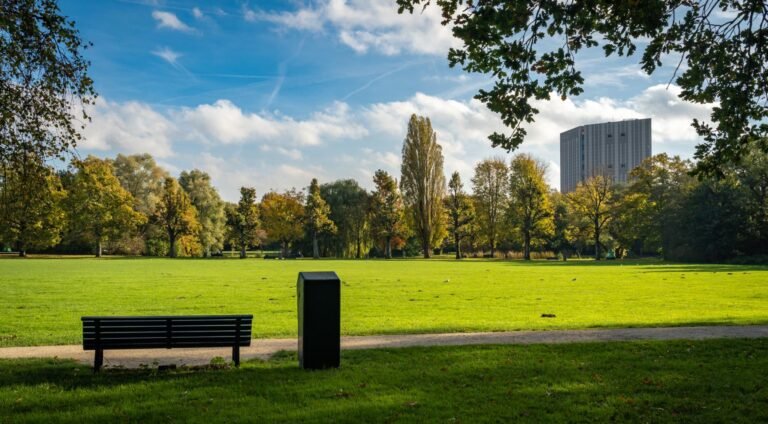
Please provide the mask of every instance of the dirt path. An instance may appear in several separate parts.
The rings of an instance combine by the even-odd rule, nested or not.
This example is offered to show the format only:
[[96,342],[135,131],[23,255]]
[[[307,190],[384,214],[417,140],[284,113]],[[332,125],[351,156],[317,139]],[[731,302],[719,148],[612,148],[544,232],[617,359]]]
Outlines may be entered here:
[[[748,326],[717,326],[603,329],[470,333],[421,334],[401,335],[361,336],[342,337],[342,350],[357,349],[392,348],[415,346],[470,345],[485,344],[524,344],[590,342],[642,340],[664,340],[685,339],[698,340],[718,338],[768,338],[768,325]],[[104,352],[105,366],[134,368],[143,365],[207,365],[212,358],[219,356],[230,360],[231,348],[213,348],[209,349],[137,350],[117,350]],[[62,346],[45,346],[0,348],[0,358],[40,358],[53,357],[74,359],[86,364],[93,363],[93,351],[83,351],[80,345]],[[280,350],[297,350],[297,339],[254,339],[250,347],[241,348],[241,359],[259,358],[266,359]]]

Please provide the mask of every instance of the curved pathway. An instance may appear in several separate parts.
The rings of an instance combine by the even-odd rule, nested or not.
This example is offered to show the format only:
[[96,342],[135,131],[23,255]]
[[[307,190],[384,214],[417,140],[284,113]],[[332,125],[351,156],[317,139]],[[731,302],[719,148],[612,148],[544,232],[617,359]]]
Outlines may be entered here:
[[[698,340],[721,338],[768,338],[768,324],[747,326],[712,326],[602,329],[463,333],[358,336],[342,336],[342,350],[357,349],[392,348],[419,346],[472,345],[487,344],[524,344],[594,342],[645,340],[675,340],[679,339]],[[219,356],[229,361],[232,348],[197,349],[109,350],[104,353],[105,366],[133,368],[145,365],[206,365],[213,358]],[[0,359],[19,358],[61,358],[74,359],[85,364],[92,364],[94,351],[83,351],[81,344],[80,345],[44,346],[0,348]],[[254,339],[250,347],[241,348],[241,360],[254,358],[266,359],[280,351],[296,351],[297,339]]]

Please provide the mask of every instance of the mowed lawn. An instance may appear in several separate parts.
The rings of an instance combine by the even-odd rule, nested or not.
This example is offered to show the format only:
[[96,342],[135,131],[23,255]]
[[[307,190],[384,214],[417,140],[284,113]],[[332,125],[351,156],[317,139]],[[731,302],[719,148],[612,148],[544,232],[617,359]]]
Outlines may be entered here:
[[[0,259],[0,346],[81,344],[81,315],[254,314],[254,338],[293,336],[297,331],[295,287],[298,271],[335,270],[342,279],[342,330],[344,334],[414,333],[606,327],[768,323],[768,267],[676,264],[652,261],[635,263],[616,261],[597,263],[593,261],[539,262],[472,260],[346,260],[176,259],[122,258]],[[555,318],[543,318],[541,314],[554,314]]]
[[280,355],[267,362],[247,361],[240,369],[108,370],[94,375],[88,367],[63,360],[0,360],[0,422],[202,422],[552,422],[634,422],[751,423],[768,422],[768,339],[730,340],[573,344],[558,345],[437,347],[343,352],[341,369],[309,372],[298,369],[295,354]]

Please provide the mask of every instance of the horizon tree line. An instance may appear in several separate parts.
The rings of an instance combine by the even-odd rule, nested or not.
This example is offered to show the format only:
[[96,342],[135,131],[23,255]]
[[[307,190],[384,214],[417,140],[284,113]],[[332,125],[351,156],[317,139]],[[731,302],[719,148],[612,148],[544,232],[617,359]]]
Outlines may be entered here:
[[259,199],[253,187],[241,187],[238,203],[223,202],[207,173],[200,170],[183,171],[176,180],[147,154],[119,155],[113,159],[74,159],[66,170],[53,171],[40,157],[30,153],[22,161],[4,162],[0,171],[0,241],[15,248],[22,257],[29,251],[86,252],[101,256],[104,252],[154,256],[213,256],[228,247],[244,259],[249,249],[276,247],[281,258],[303,253],[316,257],[394,257],[397,250],[403,256],[432,257],[436,252],[453,251],[456,257],[506,257],[510,251],[521,252],[522,259],[531,260],[534,252],[566,258],[591,252],[594,257],[652,254],[680,260],[715,260],[768,253],[768,156],[755,148],[739,166],[733,165],[722,179],[696,179],[690,175],[695,164],[663,153],[647,159],[631,173],[630,182],[622,185],[599,173],[579,184],[574,192],[562,195],[546,183],[547,164],[528,154],[516,154],[508,164],[501,156],[477,162],[471,182],[472,193],[467,192],[457,171],[445,182],[442,151],[428,117],[411,116],[403,145],[400,180],[383,170],[375,171],[370,193],[351,178],[321,184],[313,178],[306,190],[269,191]]

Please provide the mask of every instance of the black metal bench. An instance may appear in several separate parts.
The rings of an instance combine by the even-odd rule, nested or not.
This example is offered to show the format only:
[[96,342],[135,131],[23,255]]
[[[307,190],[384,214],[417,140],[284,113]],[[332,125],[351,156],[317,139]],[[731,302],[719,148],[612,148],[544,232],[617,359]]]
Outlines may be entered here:
[[239,367],[239,350],[241,346],[250,346],[253,315],[198,315],[196,316],[140,316],[128,317],[98,316],[82,317],[83,327],[83,350],[95,350],[94,370],[98,371],[103,364],[103,351],[120,349],[177,348],[232,347],[232,360]]

